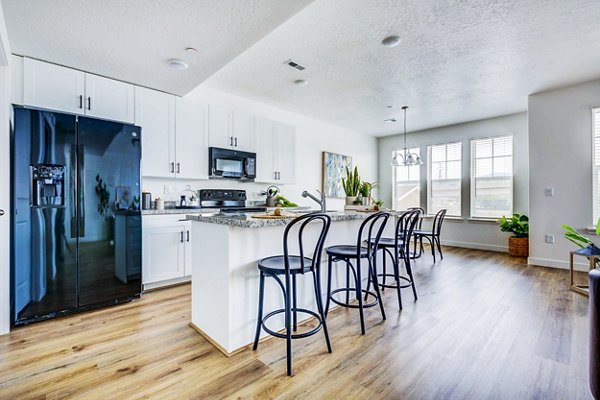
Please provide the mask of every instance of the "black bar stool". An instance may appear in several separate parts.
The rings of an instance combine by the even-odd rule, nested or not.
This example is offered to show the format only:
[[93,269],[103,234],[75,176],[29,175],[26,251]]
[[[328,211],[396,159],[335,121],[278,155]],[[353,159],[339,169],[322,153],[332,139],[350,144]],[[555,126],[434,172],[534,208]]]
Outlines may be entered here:
[[435,249],[436,245],[440,254],[440,258],[443,259],[443,256],[440,239],[442,226],[447,210],[445,209],[440,209],[436,214],[434,218],[431,231],[428,231],[419,229],[415,230],[413,234],[415,238],[415,240],[419,240],[420,244],[420,250],[419,254],[423,253],[423,238],[427,239],[431,246],[432,254],[434,263],[436,262]]
[[[356,245],[340,245],[328,247],[326,251],[328,255],[328,277],[327,300],[325,310],[326,316],[331,301],[341,306],[359,309],[360,322],[362,335],[366,333],[363,309],[379,304],[383,319],[386,319],[385,313],[377,281],[375,263],[375,255],[378,243],[390,214],[385,212],[380,212],[370,216],[362,222],[359,231]],[[346,265],[346,287],[331,290],[333,262],[344,261]],[[361,264],[361,259],[366,259],[368,263],[368,281],[374,283],[375,293],[362,289]],[[333,295],[346,292],[346,302],[338,301]],[[354,292],[358,304],[350,303],[350,292]],[[372,302],[364,304],[362,294],[365,293],[365,302],[369,296],[375,297]],[[367,232],[366,237],[366,247],[362,246],[365,228]],[[350,271],[354,279],[354,287],[350,287]],[[351,260],[356,260],[354,266]]]
[[[397,289],[397,293],[399,308],[402,311],[401,289],[411,287],[412,289],[415,301],[418,299],[417,293],[411,266],[410,242],[414,231],[419,223],[421,212],[418,208],[411,211],[407,211],[398,216],[395,231],[395,237],[391,238],[381,238],[377,246],[377,250],[383,250],[383,273],[376,275],[382,278],[382,282],[378,283],[382,290],[386,288],[393,288]],[[394,270],[393,274],[387,273],[386,266],[386,255],[390,257]],[[407,275],[401,275],[401,259],[404,264]],[[386,277],[392,277],[396,284],[386,284]],[[368,291],[370,284],[367,288]]]
[[[425,211],[424,208],[420,207],[410,207],[406,209],[408,210],[406,211],[412,211],[419,210],[421,214],[420,213],[419,220],[415,226],[415,230],[422,230],[423,216],[425,215]],[[411,256],[412,259],[420,258],[422,254],[422,253],[419,247],[419,251],[417,254],[417,246],[418,242],[416,238],[415,237],[413,241],[414,243],[413,252]]]
[[[321,295],[320,270],[321,256],[324,244],[331,222],[331,217],[323,213],[311,213],[292,220],[286,227],[283,237],[283,255],[267,257],[258,261],[258,266],[260,273],[259,302],[256,332],[253,350],[257,350],[261,328],[271,335],[280,338],[285,338],[287,343],[287,374],[292,376],[292,351],[291,340],[308,337],[317,333],[322,327],[325,336],[328,352],[332,352]],[[312,272],[318,313],[304,308],[297,308],[296,275]],[[282,290],[284,297],[284,308],[269,312],[263,319],[264,291],[265,277],[273,277]],[[320,230],[313,253],[313,258],[306,257],[303,242],[304,229],[311,223],[321,224]],[[318,326],[310,331],[298,334],[292,334],[292,313],[293,315],[293,331],[297,330],[297,312],[310,315],[318,321]],[[266,323],[268,319],[281,313],[285,313],[285,334],[274,331],[267,327]],[[288,238],[290,230],[299,223],[298,240],[299,255],[290,255],[288,248]],[[284,282],[278,277],[284,275]]]

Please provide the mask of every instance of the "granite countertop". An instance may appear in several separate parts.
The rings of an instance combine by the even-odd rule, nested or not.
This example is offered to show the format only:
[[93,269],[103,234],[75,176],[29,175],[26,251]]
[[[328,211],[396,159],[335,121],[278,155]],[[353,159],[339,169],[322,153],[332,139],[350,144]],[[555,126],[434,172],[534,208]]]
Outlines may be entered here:
[[[294,219],[257,219],[250,216],[257,213],[247,213],[245,214],[241,214],[229,215],[225,214],[203,215],[187,215],[186,219],[196,222],[200,222],[227,225],[234,227],[249,228],[258,228],[276,226],[284,226],[290,223]],[[346,211],[328,212],[333,222],[353,220],[362,220],[373,214],[370,213]],[[299,213],[298,217],[305,214]]]
[[221,210],[217,209],[206,209],[208,208],[200,209],[181,209],[169,208],[161,210],[152,209],[146,210],[142,210],[142,215],[155,215],[178,214],[185,214],[206,213],[210,213],[212,212],[217,213]]

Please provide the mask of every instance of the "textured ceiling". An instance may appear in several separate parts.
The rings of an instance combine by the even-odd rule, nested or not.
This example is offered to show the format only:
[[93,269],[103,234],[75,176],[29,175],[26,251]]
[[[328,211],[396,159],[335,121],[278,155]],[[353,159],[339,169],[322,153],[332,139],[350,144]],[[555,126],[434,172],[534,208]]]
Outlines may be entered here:
[[[238,55],[307,5],[313,0],[119,0],[1,0],[12,52],[44,60],[181,95],[191,90]],[[170,58],[180,58],[189,63],[190,68],[183,72],[169,68],[165,61]],[[185,47],[194,47],[199,51],[195,56],[185,53]]]
[[[317,0],[243,53],[206,81],[208,86],[263,101],[322,120],[378,136],[400,132],[402,120],[400,106],[409,104],[407,130],[412,131],[527,110],[527,95],[546,89],[600,77],[600,0],[405,0]],[[403,40],[396,48],[384,48],[379,42],[390,34],[398,35]],[[282,63],[291,57],[308,66],[305,71],[297,71]],[[294,79],[306,79],[310,83],[302,87],[293,84]],[[397,117],[398,124],[384,124],[383,119]]]

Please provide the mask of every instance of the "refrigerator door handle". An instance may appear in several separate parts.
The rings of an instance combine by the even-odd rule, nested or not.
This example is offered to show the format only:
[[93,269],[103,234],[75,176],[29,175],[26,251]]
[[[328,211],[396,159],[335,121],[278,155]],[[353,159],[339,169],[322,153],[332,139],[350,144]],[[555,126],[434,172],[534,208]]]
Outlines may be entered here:
[[84,151],[84,145],[78,145],[78,153],[77,172],[79,184],[78,185],[78,199],[79,221],[79,237],[85,237],[85,192],[84,188],[86,187],[84,170],[85,166]]
[[70,238],[77,238],[77,186],[78,184],[76,170],[76,157],[77,153],[75,144],[70,144],[69,164],[69,168],[70,186],[72,189],[69,194],[70,200],[70,205],[69,209],[70,213]]

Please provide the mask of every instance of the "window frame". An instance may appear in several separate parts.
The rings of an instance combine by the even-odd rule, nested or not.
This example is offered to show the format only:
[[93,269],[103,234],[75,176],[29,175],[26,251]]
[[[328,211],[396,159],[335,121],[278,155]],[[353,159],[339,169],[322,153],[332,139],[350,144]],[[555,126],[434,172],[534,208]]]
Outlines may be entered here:
[[[396,168],[400,168],[392,165],[392,202],[391,206],[395,211],[396,199],[397,181],[396,176],[397,172]],[[422,173],[420,167],[423,165],[419,165],[418,181],[417,179],[416,184],[419,189],[419,203],[418,207],[421,207],[421,201],[422,181],[421,177]],[[422,150],[421,146],[416,146],[409,148],[409,152],[412,152],[414,150],[418,150],[418,153],[422,160],[421,154],[421,150]],[[402,148],[392,151],[392,157],[394,157],[396,153],[401,151],[404,149]],[[410,174],[408,174],[408,175],[410,179]],[[405,182],[410,182],[410,180],[409,180]],[[409,166],[405,168],[410,168]]]
[[448,150],[448,146],[456,144],[460,145],[460,195],[459,199],[460,205],[460,211],[458,215],[448,213],[446,217],[455,218],[463,218],[463,174],[464,152],[463,146],[464,140],[455,141],[427,145],[427,178],[426,182],[427,188],[426,213],[427,216],[432,216],[436,214],[432,212],[431,200],[432,182],[432,157],[431,155],[433,147],[444,146],[446,147],[445,157],[446,169],[446,175],[447,173],[447,165],[448,161],[447,156]]
[[596,165],[596,138],[600,143],[600,134],[596,137],[596,117],[597,115],[599,128],[600,128],[600,107],[591,107],[591,123],[592,127],[591,131],[592,145],[592,206],[592,226],[596,227],[598,220],[600,217],[600,205],[597,203],[600,201],[600,197],[598,192],[600,183],[598,179],[598,173],[600,170],[600,165]]
[[[497,217],[481,216],[477,216],[474,214],[476,185],[475,183],[476,175],[475,177],[476,168],[474,147],[476,142],[482,140],[498,139],[507,137],[511,137],[512,141],[511,154],[511,165],[510,202],[510,211],[507,215],[512,215],[514,212],[514,149],[514,134],[510,133],[505,134],[475,138],[470,140],[470,208],[470,219],[485,220],[497,220]],[[492,154],[491,158],[493,163],[494,158],[493,141],[492,143]]]

